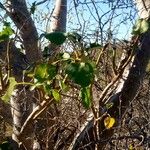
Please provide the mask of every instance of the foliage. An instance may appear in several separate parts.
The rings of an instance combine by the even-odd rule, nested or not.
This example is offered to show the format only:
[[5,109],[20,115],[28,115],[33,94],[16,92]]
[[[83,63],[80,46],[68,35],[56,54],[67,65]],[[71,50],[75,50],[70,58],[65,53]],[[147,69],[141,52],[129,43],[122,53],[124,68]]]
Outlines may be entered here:
[[46,33],[42,35],[52,43],[58,45],[60,45],[64,43],[66,39],[66,34],[62,32],[54,32],[50,33]]
[[139,35],[144,33],[148,31],[150,27],[150,23],[149,20],[143,19],[138,19],[133,27],[132,34],[135,35]]
[[14,32],[10,26],[10,23],[6,22],[4,22],[4,26],[2,31],[0,33],[0,42],[6,40],[10,39],[9,38]]
[[112,116],[107,116],[104,120],[104,124],[106,129],[109,129],[113,127],[115,123],[115,118],[111,117]]
[[[44,92],[46,97],[52,96],[58,103],[61,99],[61,95],[60,92],[68,87],[67,83],[66,81],[66,85],[64,80],[62,83],[62,78],[67,75],[70,80],[77,84],[81,87],[80,93],[81,101],[83,105],[85,108],[89,108],[91,105],[91,94],[89,86],[91,85],[94,78],[95,68],[94,62],[88,60],[90,59],[84,55],[84,52],[80,57],[74,57],[74,55],[70,53],[65,52],[60,55],[57,56],[55,61],[54,62],[46,61],[41,62],[36,65],[33,72],[27,73],[29,74],[28,76],[32,78],[33,78],[34,82],[31,86],[30,90],[32,90],[36,88],[43,89]],[[79,34],[75,33],[70,34],[72,33],[67,34],[58,32],[52,32],[54,33],[46,34],[44,35],[46,39],[50,40],[53,44],[59,45],[64,43],[66,38],[66,35],[73,38],[78,37],[77,39],[79,42]],[[5,94],[2,98],[3,100],[8,101],[10,98],[14,89],[15,89],[16,85],[21,84],[29,84],[30,86],[30,83],[17,83],[13,77],[10,77],[10,83],[8,88]],[[53,82],[57,82],[61,83],[57,89],[53,86]],[[59,69],[63,73],[58,73],[60,72]],[[57,67],[61,65],[61,68]]]
[[94,77],[94,70],[91,64],[87,62],[72,62],[74,63],[69,63],[66,68],[66,72],[70,78],[71,79],[76,83],[80,85],[82,87],[86,87],[90,85]]
[[9,80],[9,86],[4,96],[1,97],[3,101],[4,100],[6,102],[8,102],[9,101],[12,94],[14,90],[16,85],[17,85],[17,82],[16,82],[14,77],[10,77]]
[[91,94],[90,87],[83,87],[80,92],[80,96],[82,101],[82,103],[85,108],[89,108],[91,105]]

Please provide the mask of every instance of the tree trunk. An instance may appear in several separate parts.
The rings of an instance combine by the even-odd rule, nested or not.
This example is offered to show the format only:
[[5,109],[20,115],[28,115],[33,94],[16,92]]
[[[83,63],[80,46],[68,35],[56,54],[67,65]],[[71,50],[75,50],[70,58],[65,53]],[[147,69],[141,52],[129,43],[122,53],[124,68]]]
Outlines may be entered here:
[[148,0],[135,0],[136,5],[138,12],[140,18],[148,18],[150,14],[150,1]]
[[67,0],[56,0],[54,9],[52,13],[50,27],[50,32],[56,31],[60,32],[64,32],[66,31],[67,15]]
[[[31,64],[37,61],[41,58],[41,54],[40,50],[38,46],[38,34],[35,26],[30,14],[27,9],[26,1],[24,0],[9,0],[7,8],[8,8],[7,12],[10,17],[13,21],[18,29],[19,29],[21,37],[23,41],[23,45],[25,49],[26,58],[29,64]],[[13,96],[11,98],[10,102],[13,121],[13,130],[12,139],[19,144],[22,142],[25,144],[25,141],[21,141],[20,139],[26,139],[26,136],[20,138],[19,135],[20,130],[24,122],[31,111],[31,106],[33,102],[33,97],[31,92],[23,86],[19,86],[15,91]],[[17,82],[28,81],[24,77],[22,73],[23,70],[20,71],[14,74],[15,79],[16,77]],[[20,58],[18,55],[18,58],[14,57],[13,59],[15,59],[17,65],[19,64],[20,65],[21,64],[17,62]],[[32,147],[30,144],[29,144],[24,146],[28,149]],[[34,132],[30,131],[27,133],[31,134]],[[15,68],[15,67],[18,68],[18,66],[15,66],[13,70],[14,72]],[[11,47],[8,47],[11,49],[8,51],[12,51]]]

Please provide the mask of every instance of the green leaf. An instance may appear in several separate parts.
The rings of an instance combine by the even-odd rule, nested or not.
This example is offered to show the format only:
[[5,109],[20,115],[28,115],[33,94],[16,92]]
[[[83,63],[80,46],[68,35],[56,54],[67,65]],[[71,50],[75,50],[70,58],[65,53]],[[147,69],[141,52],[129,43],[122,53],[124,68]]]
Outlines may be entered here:
[[10,96],[11,97],[16,85],[17,85],[17,81],[16,83],[15,78],[11,77],[9,79],[9,86],[4,96],[2,96],[2,100],[6,102],[8,102],[10,100]]
[[39,82],[35,82],[34,85],[33,84],[30,88],[30,91],[32,91],[36,88],[41,88],[39,87],[43,86],[43,83]]
[[128,150],[135,150],[134,146],[131,144],[130,143],[129,148]]
[[59,85],[61,89],[63,92],[67,92],[69,89],[69,88],[63,81],[59,81]]
[[42,86],[44,86],[44,90],[47,95],[51,95],[51,85],[46,83]]
[[43,64],[38,64],[40,65],[36,66],[34,73],[34,77],[38,80],[36,81],[41,82],[45,81],[46,77],[47,79],[47,64],[45,63],[41,63]]
[[6,24],[5,22],[5,27],[3,29],[0,33],[0,42],[5,40],[9,39],[9,35],[10,37],[14,32],[8,23]]
[[80,92],[80,96],[82,101],[83,106],[87,109],[91,106],[91,97],[90,88],[88,87],[84,87],[86,88],[82,88]]
[[88,63],[80,62],[81,63],[77,62],[75,63],[69,63],[71,64],[67,65],[66,70],[67,75],[68,73],[69,78],[73,80],[74,82],[78,84],[82,87],[85,87],[90,85],[94,77],[94,70],[93,66],[90,63],[86,62]]
[[66,33],[60,32],[51,32],[53,33],[49,33],[43,34],[46,39],[47,39],[52,43],[58,45],[60,45],[64,43],[66,39]]
[[48,63],[47,68],[48,79],[52,80],[57,74],[57,69],[55,65],[49,64]]
[[54,89],[50,90],[52,91],[52,94],[54,98],[56,101],[57,102],[59,102],[61,100],[61,96],[59,92],[57,91],[59,90]]
[[57,74],[57,69],[55,65],[46,63],[42,63],[37,66],[36,67],[34,71],[34,77],[37,81],[37,82],[41,83],[47,80],[52,80]]

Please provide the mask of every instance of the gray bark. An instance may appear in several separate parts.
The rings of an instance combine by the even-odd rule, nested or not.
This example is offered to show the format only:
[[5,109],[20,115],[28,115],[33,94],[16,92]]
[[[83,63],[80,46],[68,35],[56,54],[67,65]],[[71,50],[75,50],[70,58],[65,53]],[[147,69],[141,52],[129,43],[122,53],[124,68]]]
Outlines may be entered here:
[[[38,46],[38,34],[35,26],[30,14],[27,9],[26,1],[24,0],[8,0],[7,11],[6,10],[7,13],[15,24],[18,29],[19,29],[21,37],[23,41],[23,45],[25,49],[25,52],[26,56],[24,55],[21,56],[19,52],[13,47],[9,47],[10,54],[12,54],[10,63],[13,62],[13,76],[16,78],[17,82],[21,82],[23,79],[24,81],[22,71],[26,68],[21,68],[19,71],[18,69],[23,62],[21,59],[24,56],[28,63],[32,64],[33,63],[37,61],[41,58],[41,54],[40,50]],[[27,89],[23,86],[19,86],[14,92],[14,94],[11,98],[10,100],[12,116],[13,120],[13,130],[12,139],[18,143],[19,144],[21,143],[19,142],[24,142],[25,146],[27,149],[31,148],[32,144],[26,144],[26,139],[24,134],[23,137],[19,137],[19,133],[22,126],[25,120],[29,114],[33,101],[32,93]],[[31,135],[32,135],[33,131],[29,132],[27,132]],[[26,79],[25,77],[25,81],[27,81]]]
[[41,53],[38,47],[38,34],[36,28],[29,12],[27,9],[26,1],[24,0],[9,0],[9,14],[8,14],[11,18],[15,24],[18,29],[20,30],[20,34],[23,40],[23,44],[25,49],[26,55],[29,62],[34,62],[40,59],[41,55]]
[[67,0],[56,0],[54,9],[52,13],[50,27],[50,32],[57,31],[61,32],[65,32],[66,31],[67,15]]

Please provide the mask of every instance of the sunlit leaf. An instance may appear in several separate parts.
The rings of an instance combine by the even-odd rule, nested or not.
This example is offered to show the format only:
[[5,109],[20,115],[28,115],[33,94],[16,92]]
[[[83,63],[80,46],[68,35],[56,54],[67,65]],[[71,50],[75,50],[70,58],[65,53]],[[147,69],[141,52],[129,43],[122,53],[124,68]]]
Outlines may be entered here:
[[39,82],[43,82],[47,76],[47,64],[45,63],[41,63],[43,64],[38,64],[40,65],[36,66],[34,73],[34,76],[37,80]]
[[133,27],[132,34],[136,35],[140,34],[140,30],[142,19],[138,19]]
[[11,77],[9,79],[9,86],[4,96],[2,96],[2,100],[6,102],[8,102],[10,100],[10,96],[11,97],[16,85],[17,85],[17,81],[16,83],[15,78]]
[[150,22],[148,20],[144,19],[138,19],[133,27],[132,34],[135,35],[139,35],[144,33],[148,31],[150,27]]
[[115,118],[109,116],[104,119],[104,124],[106,129],[109,129],[113,127],[115,123]]
[[148,31],[150,26],[150,25],[149,21],[144,19],[141,23],[141,29],[140,33],[144,33]]
[[43,84],[43,83],[35,81],[35,84],[30,87],[30,91],[32,91],[36,88],[38,88],[42,86]]
[[130,143],[129,148],[128,150],[134,150],[134,148],[132,144],[131,145]]
[[80,92],[80,96],[82,101],[83,106],[87,109],[91,106],[91,97],[90,88],[88,87],[84,87],[86,88],[82,88]]
[[46,39],[47,39],[52,43],[58,45],[60,45],[64,43],[66,39],[66,34],[62,32],[51,32],[53,33],[49,33],[43,34]]
[[59,90],[54,89],[50,90],[52,91],[52,94],[55,100],[58,102],[61,100],[61,96],[59,92],[57,91]]
[[59,85],[61,89],[63,92],[67,92],[69,89],[69,88],[63,81],[59,81]]
[[69,59],[70,58],[70,54],[65,52],[62,56],[63,59]]
[[5,22],[3,30],[0,32],[0,42],[5,40],[9,39],[9,38],[14,32],[10,26],[10,24],[6,22]]

